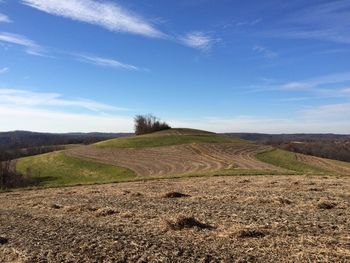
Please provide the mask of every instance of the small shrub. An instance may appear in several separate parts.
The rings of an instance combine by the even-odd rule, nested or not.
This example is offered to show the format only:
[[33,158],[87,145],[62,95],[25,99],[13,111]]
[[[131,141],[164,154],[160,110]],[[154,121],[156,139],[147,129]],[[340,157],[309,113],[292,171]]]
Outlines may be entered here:
[[321,209],[332,209],[336,207],[337,205],[336,203],[329,201],[320,201],[317,205],[318,208]]
[[0,245],[2,245],[7,244],[9,240],[7,238],[3,237],[0,236]]
[[164,198],[179,198],[186,197],[190,197],[190,195],[185,194],[178,192],[169,192],[163,195]]
[[104,217],[116,214],[117,213],[119,212],[114,209],[110,208],[100,208],[102,209],[98,209],[95,214],[98,217]]
[[193,217],[189,217],[181,216],[175,222],[171,222],[167,221],[167,224],[170,229],[174,230],[178,230],[194,228],[201,229],[213,229],[214,227],[208,224],[205,224],[200,222]]

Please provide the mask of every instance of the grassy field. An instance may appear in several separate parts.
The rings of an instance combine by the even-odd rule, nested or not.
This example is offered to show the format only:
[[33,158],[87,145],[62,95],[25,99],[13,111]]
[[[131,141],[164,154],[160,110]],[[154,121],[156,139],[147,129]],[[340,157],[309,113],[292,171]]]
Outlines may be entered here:
[[275,150],[274,150],[258,154],[257,157],[258,160],[277,166],[299,173],[316,174],[330,174],[330,172],[320,168],[296,160],[295,155],[294,153],[278,149],[277,149]]
[[130,180],[136,176],[133,171],[126,168],[119,167],[83,160],[77,158],[66,156],[64,152],[54,152],[41,155],[23,158],[17,161],[16,168],[19,173],[26,174],[29,169],[31,176],[35,183],[35,185],[48,187],[59,186],[64,186],[82,184],[117,182]]
[[95,144],[96,147],[101,148],[137,148],[156,147],[178,145],[182,144],[195,143],[249,143],[246,141],[238,138],[225,136],[221,136],[213,134],[214,135],[175,135],[167,136],[169,135],[159,136],[139,136],[120,138],[105,141]]

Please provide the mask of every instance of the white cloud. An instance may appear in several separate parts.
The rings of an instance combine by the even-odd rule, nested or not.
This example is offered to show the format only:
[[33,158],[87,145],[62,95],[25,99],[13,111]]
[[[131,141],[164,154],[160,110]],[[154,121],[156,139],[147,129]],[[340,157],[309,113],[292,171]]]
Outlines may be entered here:
[[190,47],[198,49],[204,51],[209,51],[213,45],[213,44],[218,42],[220,41],[219,39],[215,39],[210,36],[205,34],[205,33],[196,31],[198,32],[191,32],[184,36],[179,38],[180,42]]
[[8,72],[9,70],[9,68],[5,67],[1,69],[0,70],[0,74],[4,74]]
[[157,38],[164,38],[167,36],[156,28],[149,22],[140,16],[134,13],[131,13],[115,3],[90,0],[22,0],[24,4],[45,12],[55,15],[60,16],[87,23],[97,25],[109,30],[119,32],[124,32]]
[[262,55],[266,58],[271,59],[275,58],[279,55],[275,52],[274,52],[267,48],[259,45],[257,45],[253,47],[253,51],[258,53]]
[[79,114],[67,113],[45,109],[38,109],[30,107],[8,106],[4,106],[0,104],[0,128],[1,131],[19,130],[28,130],[42,132],[120,132],[129,132],[133,130],[133,119],[129,117],[114,115]]
[[17,34],[10,33],[4,32],[0,32],[0,42],[5,42],[21,46],[26,48],[25,49],[26,53],[33,55],[42,56],[46,56],[44,50],[45,52],[44,48],[39,45],[34,41],[24,36]]
[[85,99],[65,99],[61,94],[53,93],[44,93],[13,89],[0,89],[0,123],[0,130],[4,131],[13,130],[27,130],[49,132],[71,132],[75,131],[88,132],[96,131],[117,132],[127,132],[132,131],[133,125],[133,118],[126,116],[116,115],[116,111],[126,111],[129,109],[119,108],[114,106]]
[[97,102],[91,100],[81,99],[64,99],[62,95],[57,93],[44,93],[28,91],[24,90],[12,89],[0,89],[0,105],[8,105],[24,107],[71,107],[85,109],[92,111],[125,111],[129,109],[115,107],[110,105]]
[[100,66],[110,67],[115,68],[129,70],[135,71],[140,70],[139,68],[133,65],[123,63],[113,59],[87,55],[77,54],[76,56],[78,60],[88,63]]
[[347,123],[350,123],[349,115],[350,109],[350,103],[339,103],[337,104],[331,104],[323,105],[303,110],[302,113],[304,117],[315,119],[323,119],[328,120],[332,122],[336,120],[343,121]]
[[[201,32],[192,32],[183,36],[177,37],[173,35],[164,33],[153,24],[154,19],[148,21],[137,14],[129,11],[115,3],[103,1],[89,0],[34,0],[22,0],[22,3],[26,5],[47,13],[99,26],[111,31],[117,32],[121,32],[140,35],[153,38],[167,39],[171,41],[179,42],[187,46],[204,51],[209,51],[213,44],[219,42],[219,39],[215,39]],[[258,23],[258,21],[252,23]]]
[[280,133],[336,133],[349,134],[350,128],[350,121],[347,117],[339,118],[333,118],[341,112],[344,117],[344,113],[350,106],[337,106],[333,106],[333,114],[331,115],[322,116],[322,113],[328,109],[324,108],[317,108],[305,110],[295,113],[294,116],[287,118],[280,118],[268,116],[237,116],[229,118],[219,117],[199,118],[191,120],[172,120],[168,122],[174,127],[188,127],[200,129],[217,132],[242,132],[265,133],[277,134]]
[[0,13],[0,22],[11,23],[12,21],[7,15]]

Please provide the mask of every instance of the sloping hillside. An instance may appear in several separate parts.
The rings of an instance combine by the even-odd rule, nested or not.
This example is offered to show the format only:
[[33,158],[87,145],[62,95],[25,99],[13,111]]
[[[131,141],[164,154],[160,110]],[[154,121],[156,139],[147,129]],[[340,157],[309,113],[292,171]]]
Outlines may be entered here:
[[29,173],[40,186],[53,186],[92,183],[119,182],[119,181],[169,177],[212,175],[256,175],[263,174],[267,175],[284,174],[340,174],[345,175],[350,174],[349,164],[335,161],[294,154],[289,152],[274,150],[272,147],[253,143],[238,138],[220,135],[204,131],[188,129],[172,129],[141,136],[132,136],[104,141],[91,145],[71,148],[64,151],[20,159],[16,163],[17,170],[24,174]]

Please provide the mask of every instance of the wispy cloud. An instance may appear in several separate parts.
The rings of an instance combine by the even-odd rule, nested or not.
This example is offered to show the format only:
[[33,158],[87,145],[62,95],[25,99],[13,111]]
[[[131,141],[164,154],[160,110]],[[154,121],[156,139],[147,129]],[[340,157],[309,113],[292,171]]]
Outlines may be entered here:
[[281,37],[297,39],[310,39],[333,42],[350,44],[350,2],[347,0],[341,0],[337,1],[328,1],[305,8],[299,11],[293,12],[278,24],[283,25],[283,28],[279,28],[272,30],[269,34],[275,37]]
[[7,67],[2,68],[0,70],[0,74],[4,74],[8,72],[9,70],[9,68]]
[[257,45],[253,47],[253,51],[257,53],[262,55],[264,57],[268,59],[272,59],[277,57],[278,55],[277,53],[272,51],[269,49],[265,47],[260,45]]
[[57,93],[45,93],[14,89],[0,89],[0,105],[8,105],[26,107],[70,107],[90,110],[91,111],[125,111],[129,110],[125,108],[121,108],[102,103],[96,102],[91,100],[83,99],[64,99],[62,95]]
[[322,76],[321,76],[307,80],[302,81],[292,82],[286,83],[281,86],[282,89],[287,90],[300,90],[320,88],[325,85],[330,84],[340,84],[345,83],[350,81],[350,72],[342,72],[344,73],[339,73]]
[[34,41],[22,35],[4,32],[0,32],[0,42],[5,42],[21,46],[25,48],[25,52],[32,55],[41,56],[46,56],[45,51],[45,49]]
[[154,19],[147,20],[140,15],[127,10],[117,3],[103,1],[89,0],[72,0],[68,1],[54,0],[22,0],[22,3],[26,5],[47,13],[99,26],[114,32],[120,32],[134,34],[152,38],[166,39],[175,42],[179,42],[187,46],[204,51],[208,51],[215,43],[219,42],[219,40],[199,31],[177,36],[163,32],[154,25]]
[[179,38],[180,42],[190,47],[198,49],[204,51],[209,51],[215,43],[219,42],[221,40],[212,37],[202,32],[197,31],[195,32],[191,32],[186,35]]
[[120,69],[130,70],[132,71],[136,71],[140,70],[139,68],[133,65],[123,63],[113,59],[108,58],[104,58],[90,55],[76,54],[76,58],[80,61],[96,65],[100,66],[109,67]]
[[254,26],[258,24],[263,20],[261,19],[253,19],[255,20],[251,20],[241,21],[236,23],[236,26],[240,27],[245,26]]
[[0,13],[0,22],[11,23],[12,21],[7,15]]
[[159,38],[164,38],[167,36],[148,21],[137,14],[129,12],[116,3],[87,0],[72,0],[68,1],[56,0],[22,0],[24,4],[45,12],[51,14],[68,18],[100,26],[111,31],[123,32],[141,35],[148,37]]

